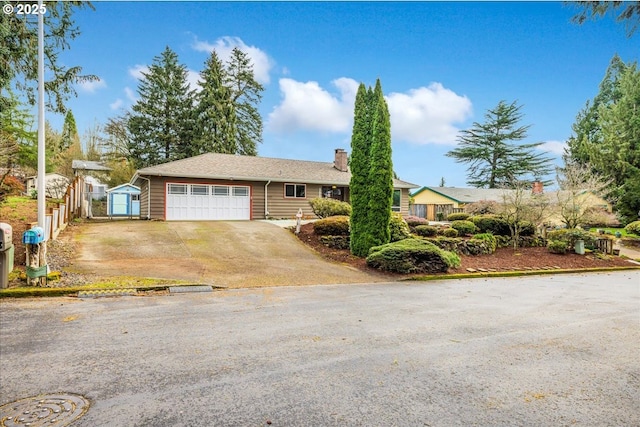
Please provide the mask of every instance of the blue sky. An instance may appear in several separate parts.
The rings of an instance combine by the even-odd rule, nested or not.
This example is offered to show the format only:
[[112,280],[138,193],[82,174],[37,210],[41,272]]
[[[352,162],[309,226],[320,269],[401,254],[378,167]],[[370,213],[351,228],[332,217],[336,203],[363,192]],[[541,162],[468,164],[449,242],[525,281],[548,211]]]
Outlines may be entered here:
[[[532,125],[526,142],[543,142],[555,157],[570,134],[577,113],[596,93],[612,56],[617,52],[625,62],[639,60],[638,36],[626,38],[623,26],[610,17],[579,26],[569,22],[576,10],[559,2],[206,2],[110,2],[94,1],[95,10],[76,11],[75,19],[82,33],[61,57],[67,65],[81,65],[85,72],[97,75],[100,81],[78,87],[78,97],[69,101],[81,134],[130,108],[136,99],[140,74],[167,45],[171,47],[190,71],[190,82],[197,88],[197,75],[213,48],[223,59],[233,47],[240,47],[253,59],[257,79],[265,86],[260,111],[265,125],[264,142],[257,148],[260,156],[332,162],[334,148],[350,148],[354,96],[359,81],[371,86],[380,77],[391,115],[394,169],[401,178],[419,185],[438,185],[442,176],[448,186],[465,186],[466,167],[443,155],[456,145],[456,132],[484,119],[485,112],[502,100],[523,104],[524,124]],[[62,126],[62,117],[49,114],[48,119],[58,130]]]

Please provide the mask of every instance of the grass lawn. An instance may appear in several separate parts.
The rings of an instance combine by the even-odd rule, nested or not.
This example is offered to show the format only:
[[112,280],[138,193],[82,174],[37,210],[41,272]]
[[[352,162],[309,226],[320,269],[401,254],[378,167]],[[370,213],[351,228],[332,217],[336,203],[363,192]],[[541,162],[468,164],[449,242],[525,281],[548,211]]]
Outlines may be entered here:
[[[596,233],[598,229],[603,230],[604,230],[605,234],[608,234],[615,235],[616,232],[620,232],[621,236],[624,237],[628,235],[628,234],[624,228],[592,228],[588,231],[595,233]],[[629,236],[633,236],[635,235],[631,235]]]

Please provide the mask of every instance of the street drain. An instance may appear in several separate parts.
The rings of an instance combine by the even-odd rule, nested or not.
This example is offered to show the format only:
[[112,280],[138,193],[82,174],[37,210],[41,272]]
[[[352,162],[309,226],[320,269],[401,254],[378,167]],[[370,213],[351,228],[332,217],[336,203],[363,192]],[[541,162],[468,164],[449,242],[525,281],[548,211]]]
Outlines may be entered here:
[[84,415],[89,408],[89,402],[83,397],[79,395],[67,394],[54,394],[52,395],[41,395],[22,399],[0,406],[0,426],[4,427],[23,426],[39,427],[40,426],[54,426],[59,427],[68,426],[74,421]]

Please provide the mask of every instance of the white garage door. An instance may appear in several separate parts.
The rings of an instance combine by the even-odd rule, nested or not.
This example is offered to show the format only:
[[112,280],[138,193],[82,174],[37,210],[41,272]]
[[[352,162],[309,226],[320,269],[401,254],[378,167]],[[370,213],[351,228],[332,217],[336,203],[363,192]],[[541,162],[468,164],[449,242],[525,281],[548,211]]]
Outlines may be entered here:
[[209,185],[201,184],[185,184],[169,183],[166,190],[166,220],[250,220],[250,190],[248,186]]

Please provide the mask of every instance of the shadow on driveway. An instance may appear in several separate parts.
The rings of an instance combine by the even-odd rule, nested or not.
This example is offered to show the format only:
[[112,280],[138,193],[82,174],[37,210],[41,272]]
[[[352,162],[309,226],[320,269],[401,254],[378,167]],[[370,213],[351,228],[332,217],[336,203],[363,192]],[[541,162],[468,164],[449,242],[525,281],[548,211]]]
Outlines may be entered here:
[[79,249],[71,268],[74,272],[104,276],[123,276],[148,277],[198,282],[233,288],[265,286],[358,283],[385,281],[383,277],[365,273],[348,266],[328,262],[296,239],[289,231],[272,224],[255,221],[166,222],[148,221],[115,221],[82,224],[74,237]]

